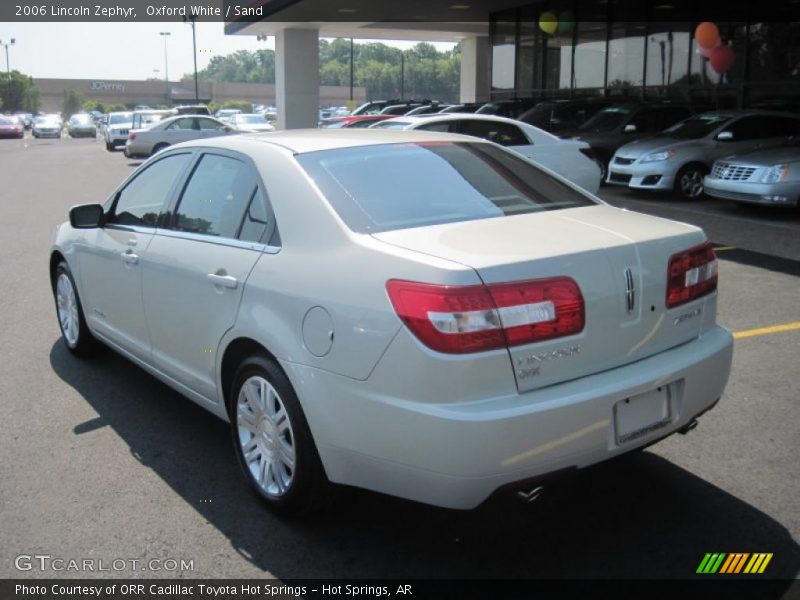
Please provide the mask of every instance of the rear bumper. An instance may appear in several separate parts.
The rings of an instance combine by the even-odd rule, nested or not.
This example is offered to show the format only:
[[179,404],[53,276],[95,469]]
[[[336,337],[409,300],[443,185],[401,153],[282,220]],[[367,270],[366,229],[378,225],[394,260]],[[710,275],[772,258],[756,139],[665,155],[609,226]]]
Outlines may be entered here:
[[770,184],[762,183],[738,182],[718,179],[706,176],[704,180],[704,188],[707,195],[714,197],[744,203],[773,205],[780,206],[797,206],[800,195],[800,186],[795,182]]
[[[303,405],[328,476],[334,482],[361,487],[425,503],[456,509],[473,509],[500,487],[565,469],[586,467],[651,443],[681,429],[719,400],[727,382],[732,358],[733,340],[729,331],[716,326],[696,340],[626,366],[522,394],[512,393],[479,400],[427,403],[412,400],[430,393],[428,382],[407,380],[398,388],[407,390],[403,397],[386,392],[399,386],[386,378],[399,377],[386,354],[367,381],[357,381],[294,363],[283,363]],[[621,444],[616,439],[615,406],[619,401],[665,386],[670,389],[670,417],[667,423]],[[452,381],[452,394],[458,394],[462,382]],[[397,338],[409,334],[403,329]]]

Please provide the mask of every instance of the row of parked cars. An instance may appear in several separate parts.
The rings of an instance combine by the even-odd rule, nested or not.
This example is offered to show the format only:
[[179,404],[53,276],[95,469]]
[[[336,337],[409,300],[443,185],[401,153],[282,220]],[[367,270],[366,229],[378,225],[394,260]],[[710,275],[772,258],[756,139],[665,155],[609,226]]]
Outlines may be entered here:
[[[385,128],[445,131],[476,135],[516,149],[591,191],[584,177],[575,177],[574,165],[544,146],[559,147],[557,141],[583,143],[570,149],[593,159],[599,169],[599,178],[603,183],[648,191],[671,191],[681,198],[692,200],[704,194],[735,201],[796,206],[800,202],[800,115],[793,112],[754,109],[697,112],[688,104],[672,102],[642,102],[602,98],[552,101],[512,100],[469,105],[441,105],[436,103],[384,101],[365,103],[349,116],[330,119],[320,125],[325,128]],[[407,109],[401,118],[395,115],[400,109]]]

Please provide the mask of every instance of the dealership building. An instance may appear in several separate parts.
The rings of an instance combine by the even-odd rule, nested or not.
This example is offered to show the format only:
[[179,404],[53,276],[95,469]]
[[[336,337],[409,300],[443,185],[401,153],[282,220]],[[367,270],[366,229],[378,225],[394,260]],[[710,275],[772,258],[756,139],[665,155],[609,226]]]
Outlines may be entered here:
[[[69,90],[77,92],[84,98],[101,102],[107,105],[120,103],[131,106],[141,104],[150,106],[190,104],[195,102],[194,82],[171,82],[151,80],[57,79],[45,78],[33,78],[42,95],[42,110],[46,112],[60,112],[64,93]],[[272,84],[198,82],[199,101],[206,103],[212,101],[220,104],[228,100],[240,100],[255,104],[274,105],[276,101],[276,86]],[[319,106],[344,106],[350,102],[350,86],[318,86],[316,91],[319,99]],[[354,87],[352,93],[354,102],[363,102],[367,95],[364,87]]]
[[[262,3],[262,16],[248,22],[226,22],[226,34],[276,36],[276,101],[282,126],[297,127],[314,125],[318,105],[318,37],[330,37],[461,42],[461,100],[466,102],[514,98],[568,98],[599,96],[687,101],[705,108],[767,107],[796,110],[800,105],[800,2],[746,0],[725,3],[709,0],[466,0],[464,4],[438,0],[407,4],[353,0],[345,4],[328,0],[274,0]],[[702,52],[693,32],[702,21],[714,23],[727,56],[722,66],[712,60],[713,49]]]

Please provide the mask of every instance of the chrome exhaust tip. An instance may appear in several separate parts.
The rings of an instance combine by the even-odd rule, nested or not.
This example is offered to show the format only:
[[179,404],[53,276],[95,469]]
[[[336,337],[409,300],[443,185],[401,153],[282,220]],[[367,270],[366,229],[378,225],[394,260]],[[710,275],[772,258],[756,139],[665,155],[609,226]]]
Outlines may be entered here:
[[685,435],[687,434],[698,426],[698,419],[692,419],[689,423],[682,428],[678,430],[678,433]]
[[534,502],[540,497],[544,490],[544,486],[537,486],[529,490],[520,490],[516,492],[517,498],[524,503],[529,504]]

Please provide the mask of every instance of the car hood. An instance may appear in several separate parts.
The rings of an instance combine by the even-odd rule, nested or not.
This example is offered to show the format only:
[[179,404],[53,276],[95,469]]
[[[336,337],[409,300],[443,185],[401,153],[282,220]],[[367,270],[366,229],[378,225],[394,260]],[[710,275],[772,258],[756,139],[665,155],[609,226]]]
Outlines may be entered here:
[[618,156],[635,159],[648,154],[664,150],[671,149],[698,147],[705,146],[707,142],[704,138],[698,139],[683,140],[664,136],[658,136],[637,140],[626,144],[619,148],[617,152]]
[[800,161],[800,146],[782,146],[773,148],[764,149],[742,154],[726,156],[720,160],[737,164],[745,164],[753,166],[765,167],[777,164]]

